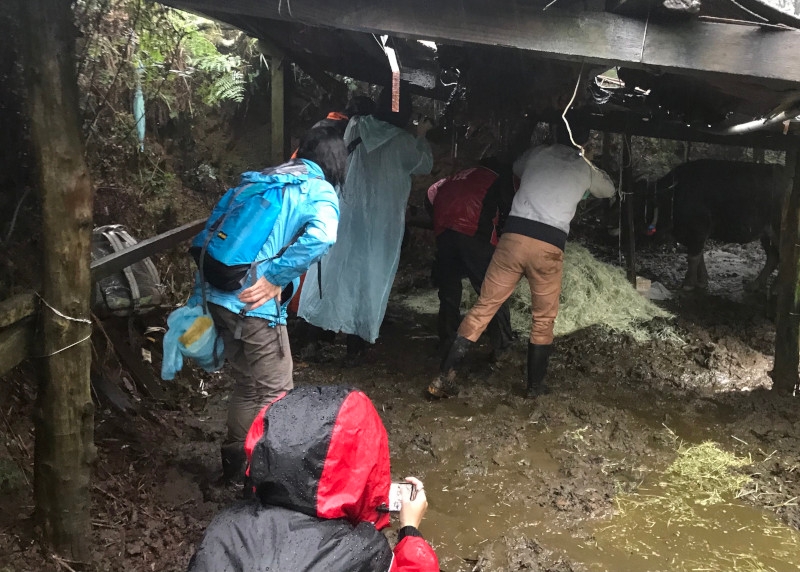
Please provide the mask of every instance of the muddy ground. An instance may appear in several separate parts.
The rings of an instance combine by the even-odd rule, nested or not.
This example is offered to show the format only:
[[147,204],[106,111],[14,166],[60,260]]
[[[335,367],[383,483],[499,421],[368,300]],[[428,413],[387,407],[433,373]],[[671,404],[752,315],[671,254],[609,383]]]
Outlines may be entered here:
[[[534,401],[522,398],[525,332],[508,360],[490,366],[485,344],[470,354],[459,396],[445,401],[429,401],[422,393],[438,368],[434,314],[411,314],[396,300],[427,286],[425,269],[403,266],[379,341],[356,367],[343,367],[344,343],[325,346],[322,363],[308,363],[295,356],[296,385],[344,383],[363,389],[374,401],[389,431],[394,477],[416,474],[425,481],[431,507],[421,529],[434,546],[444,571],[531,571],[794,570],[800,560],[796,542],[800,525],[798,470],[800,463],[800,428],[796,401],[769,392],[774,330],[762,297],[740,292],[741,275],[754,276],[761,258],[756,245],[745,247],[716,246],[710,259],[729,262],[708,264],[712,282],[709,293],[679,294],[665,305],[678,317],[648,325],[655,338],[645,344],[595,326],[558,339],[549,377],[553,392]],[[121,415],[100,402],[96,417],[98,458],[92,486],[95,570],[183,570],[212,515],[235,498],[237,490],[215,486],[229,375],[186,372],[169,385],[170,405],[140,402],[140,416]],[[658,482],[680,444],[714,440],[722,449],[753,459],[742,471],[750,477],[741,500],[726,499],[721,513],[736,515],[736,529],[751,541],[749,547],[728,547],[724,531],[690,531],[668,524],[666,537],[604,541],[607,530],[623,517],[618,498]],[[39,547],[30,519],[33,439],[30,418],[34,396],[33,373],[24,367],[5,379],[0,404],[0,570],[68,570],[77,566],[55,560]],[[672,289],[678,287],[685,257],[667,247],[640,256],[642,271]],[[781,547],[776,553],[772,531],[780,531]],[[708,547],[699,557],[693,543]],[[600,255],[615,258],[611,245]],[[651,521],[664,521],[666,515],[653,515]]]

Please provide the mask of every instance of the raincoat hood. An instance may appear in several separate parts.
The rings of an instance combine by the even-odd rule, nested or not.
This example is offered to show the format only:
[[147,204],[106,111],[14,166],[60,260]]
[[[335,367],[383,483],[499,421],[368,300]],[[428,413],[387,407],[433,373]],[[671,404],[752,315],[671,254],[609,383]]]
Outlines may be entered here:
[[398,135],[407,132],[391,124],[380,120],[370,115],[371,116],[356,117],[351,121],[356,122],[357,136],[361,137],[364,146],[368,153],[370,153]]
[[355,526],[361,522],[371,522],[378,530],[389,525],[389,514],[377,509],[388,502],[388,494],[391,481],[388,440],[385,428],[371,401],[363,392],[339,386],[297,388],[280,396],[262,409],[253,422],[245,442],[245,450],[249,462],[248,473],[257,495],[265,505],[279,506],[324,519],[345,519]]

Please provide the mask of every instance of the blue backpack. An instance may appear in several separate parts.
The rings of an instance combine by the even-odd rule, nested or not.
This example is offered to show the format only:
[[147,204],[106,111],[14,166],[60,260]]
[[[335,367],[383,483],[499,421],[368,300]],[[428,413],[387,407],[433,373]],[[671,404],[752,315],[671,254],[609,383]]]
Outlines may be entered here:
[[189,250],[198,265],[202,280],[223,291],[236,291],[256,281],[256,268],[260,263],[278,258],[301,236],[305,229],[301,227],[295,236],[273,257],[257,260],[259,253],[268,238],[281,211],[284,192],[287,185],[301,184],[309,179],[308,169],[301,160],[294,160],[287,163],[258,172],[249,171],[242,174],[239,185],[228,190],[215,206],[203,230],[195,237]]

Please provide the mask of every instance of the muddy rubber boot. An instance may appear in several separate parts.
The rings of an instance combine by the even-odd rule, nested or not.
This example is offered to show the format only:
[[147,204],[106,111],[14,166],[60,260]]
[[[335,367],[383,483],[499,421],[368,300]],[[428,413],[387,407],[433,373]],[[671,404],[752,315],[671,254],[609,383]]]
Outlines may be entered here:
[[552,344],[546,345],[540,345],[529,343],[527,357],[527,383],[526,398],[535,398],[551,391],[544,381],[546,376],[548,365],[550,355],[552,351]]
[[463,359],[473,342],[461,336],[457,336],[440,366],[440,373],[429,386],[427,390],[430,395],[436,397],[446,397],[449,395],[454,395],[458,389],[455,383],[455,369]]
[[234,443],[230,444],[226,444],[221,447],[221,455],[223,476],[220,484],[238,484],[243,482],[245,476],[246,462],[246,457],[242,443]]

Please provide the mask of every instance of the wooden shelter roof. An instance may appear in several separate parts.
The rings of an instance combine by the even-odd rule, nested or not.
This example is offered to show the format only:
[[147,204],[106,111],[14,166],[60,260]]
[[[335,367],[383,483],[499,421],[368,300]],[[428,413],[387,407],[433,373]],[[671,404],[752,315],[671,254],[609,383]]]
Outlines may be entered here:
[[[389,35],[398,54],[403,75],[429,96],[445,99],[453,95],[455,76],[465,91],[468,113],[512,116],[555,109],[570,95],[580,75],[588,88],[597,75],[613,67],[626,85],[603,90],[596,86],[581,91],[579,98],[590,105],[594,122],[605,129],[691,140],[706,140],[778,148],[796,147],[800,130],[794,123],[787,138],[782,123],[743,129],[747,135],[728,135],[729,127],[759,118],[800,115],[800,19],[754,0],[428,0],[163,0],[166,4],[207,15],[263,39],[319,79],[335,73],[386,86],[391,81],[388,63],[377,36]],[[435,51],[416,40],[436,41]]]

